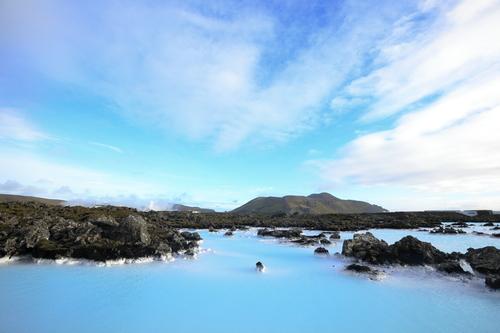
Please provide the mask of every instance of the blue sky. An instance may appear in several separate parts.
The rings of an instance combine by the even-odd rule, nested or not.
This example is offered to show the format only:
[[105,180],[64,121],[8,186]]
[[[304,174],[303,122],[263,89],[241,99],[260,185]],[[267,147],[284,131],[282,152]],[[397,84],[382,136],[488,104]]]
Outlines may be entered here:
[[3,0],[0,7],[0,192],[55,197],[76,201],[125,204],[143,208],[166,208],[174,202],[229,210],[256,196],[299,194],[327,191],[339,197],[371,201],[392,210],[500,208],[500,1],[491,1],[216,1],[65,1]]

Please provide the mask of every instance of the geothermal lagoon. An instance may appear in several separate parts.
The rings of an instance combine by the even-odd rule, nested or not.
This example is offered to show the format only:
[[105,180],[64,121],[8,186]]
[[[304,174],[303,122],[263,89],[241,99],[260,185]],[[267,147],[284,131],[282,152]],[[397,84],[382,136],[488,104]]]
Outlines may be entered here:
[[[101,265],[84,261],[62,261],[40,260],[35,263],[19,261],[4,261],[0,266],[0,331],[12,333],[157,332],[288,332],[462,332],[499,332],[500,293],[484,287],[484,279],[445,275],[427,267],[412,268],[396,266],[379,267],[384,273],[377,279],[346,271],[345,266],[353,261],[334,253],[341,252],[343,240],[352,238],[353,232],[341,232],[341,239],[326,247],[330,253],[329,257],[314,255],[314,247],[302,247],[273,238],[257,237],[255,228],[244,231],[236,231],[232,237],[224,237],[224,231],[212,232],[197,230],[203,238],[199,252],[195,258],[178,256],[169,261],[147,261],[125,264],[118,262]],[[376,237],[392,243],[407,235],[429,242],[442,251],[466,251],[468,247],[500,246],[500,239],[484,235],[474,235],[472,231],[488,231],[479,226],[466,228],[467,233],[456,235],[430,234],[424,231],[408,230],[370,230]],[[256,261],[262,261],[266,267],[265,273],[255,272]],[[309,235],[319,231],[308,231]]]

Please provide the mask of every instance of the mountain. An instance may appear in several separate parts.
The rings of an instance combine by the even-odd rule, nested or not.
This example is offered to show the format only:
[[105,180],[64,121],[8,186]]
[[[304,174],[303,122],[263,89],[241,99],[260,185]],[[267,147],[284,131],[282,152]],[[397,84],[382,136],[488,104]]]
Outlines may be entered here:
[[186,211],[204,213],[212,213],[216,211],[212,209],[211,209],[196,207],[183,205],[181,204],[174,204],[172,208],[173,211]]
[[64,200],[52,199],[43,198],[30,196],[15,195],[7,194],[0,194],[0,202],[36,202],[45,204],[50,205],[64,205],[65,201]]
[[295,196],[273,197],[258,197],[239,207],[232,211],[236,213],[246,214],[251,213],[274,214],[281,213],[291,214],[295,213],[304,214],[328,214],[337,213],[341,214],[354,213],[374,213],[387,212],[387,210],[379,206],[370,204],[362,201],[348,200],[342,200],[328,193],[321,193],[317,194],[312,194],[308,196]]

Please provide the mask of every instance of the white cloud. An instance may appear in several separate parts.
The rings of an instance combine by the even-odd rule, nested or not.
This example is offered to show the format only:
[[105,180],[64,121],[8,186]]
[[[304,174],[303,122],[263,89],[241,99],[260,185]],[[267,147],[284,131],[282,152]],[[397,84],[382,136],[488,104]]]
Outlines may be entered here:
[[59,163],[21,150],[4,149],[0,151],[0,182],[4,182],[2,188],[8,189],[12,193],[39,195],[49,195],[53,194],[64,195],[63,199],[84,198],[96,198],[110,196],[129,196],[134,195],[139,197],[150,196],[161,196],[163,189],[158,184],[151,184],[137,180],[131,180],[126,177],[122,177],[91,169],[63,163]]
[[0,108],[0,139],[10,139],[20,141],[26,141],[30,142],[44,140],[49,138],[49,136],[39,130],[24,117],[22,115],[19,111],[13,109],[5,108]]
[[498,39],[498,31],[500,31],[500,6],[498,1],[489,0],[483,1],[463,0],[450,10],[446,5],[436,20],[430,23],[424,22],[425,27],[419,27],[418,14],[413,18],[406,18],[395,27],[392,35],[381,42],[378,61],[382,66],[353,82],[346,90],[351,93],[351,97],[369,96],[377,101],[370,106],[366,119],[371,119],[393,114],[401,111],[424,98],[439,94],[445,94],[472,77],[491,70],[491,66],[499,62],[500,46]]
[[[455,7],[443,12],[432,29],[422,32],[415,41],[405,41],[404,50],[389,58],[385,65],[353,83],[349,88],[353,96],[374,96],[378,99],[369,110],[368,119],[397,112],[426,96],[434,95],[434,101],[416,105],[414,111],[408,112],[399,118],[393,128],[360,136],[342,149],[340,159],[313,162],[321,171],[323,178],[333,186],[346,183],[370,186],[401,187],[415,191],[411,205],[422,209],[439,206],[443,208],[454,208],[458,205],[476,204],[484,207],[485,203],[493,204],[500,196],[500,91],[500,43],[497,35],[500,30],[500,4],[496,1],[462,1]],[[425,198],[438,198],[432,203]]]
[[[331,17],[332,23],[310,34],[304,42],[298,41],[292,46],[298,51],[279,60],[286,61],[281,68],[266,64],[266,51],[275,50],[282,36],[277,33],[278,22],[275,17],[256,8],[249,10],[225,3],[221,5],[214,4],[216,11],[181,3],[148,4],[135,2],[104,2],[83,12],[66,1],[8,1],[2,10],[6,17],[0,20],[0,30],[8,32],[0,37],[7,49],[22,52],[28,60],[29,64],[51,78],[70,83],[104,97],[111,101],[119,112],[142,122],[176,132],[195,140],[210,140],[217,150],[230,150],[247,141],[260,141],[280,142],[311,128],[324,119],[320,113],[333,89],[339,86],[361,61],[377,36],[382,33],[395,16],[374,15],[375,11],[358,4],[347,4]],[[384,6],[377,3],[377,10]]]
[[175,185],[170,184],[162,178],[145,179],[116,172],[106,172],[62,162],[18,149],[8,149],[0,147],[0,193],[27,195],[61,199],[66,200],[73,204],[91,205],[96,204],[108,204],[128,206],[140,209],[170,209],[172,205],[177,203],[192,206],[198,206],[220,210],[230,210],[243,203],[234,200],[243,196],[249,199],[273,189],[268,187],[256,187],[246,188],[218,185],[207,189],[203,179],[195,182],[201,186],[192,185],[189,193],[185,192],[185,182]]

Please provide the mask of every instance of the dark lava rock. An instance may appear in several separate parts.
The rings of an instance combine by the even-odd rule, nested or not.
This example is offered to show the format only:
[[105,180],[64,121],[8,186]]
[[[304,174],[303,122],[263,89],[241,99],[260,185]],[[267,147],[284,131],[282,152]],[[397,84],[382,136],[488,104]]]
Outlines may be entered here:
[[327,239],[322,239],[321,238],[320,243],[324,245],[329,245],[333,243]]
[[299,238],[291,240],[291,242],[305,246],[315,245],[318,244],[318,240],[314,238],[308,237],[303,235],[299,237]]
[[491,246],[487,246],[482,248],[476,249],[469,248],[466,253],[465,257],[467,261],[471,266],[475,270],[481,273],[489,275],[500,275],[500,250],[495,247]]
[[265,268],[262,262],[258,261],[256,264],[256,270],[260,272],[263,272]]
[[500,275],[495,275],[491,276],[488,276],[485,280],[485,284],[489,287],[493,289],[500,289]]
[[27,255],[36,258],[56,259],[63,257],[67,257],[99,261],[114,260],[123,258],[130,259],[145,257],[161,257],[186,251],[194,251],[198,246],[197,241],[202,239],[199,234],[187,232],[180,233],[164,224],[148,220],[132,209],[112,207],[97,208],[71,207],[59,207],[51,208],[43,205],[15,205],[16,209],[8,212],[16,216],[5,220],[0,210],[0,256],[18,256]]
[[407,236],[390,246],[390,250],[393,259],[402,264],[409,265],[414,265],[435,264],[444,262],[448,256],[443,252],[437,249],[429,243],[423,242],[412,236]]
[[389,246],[385,241],[377,239],[369,232],[362,234],[355,234],[352,240],[345,240],[342,249],[342,253],[344,256],[351,257],[371,263],[376,264],[382,264],[393,261],[391,252],[389,250]]
[[464,228],[468,227],[468,224],[465,222],[454,222],[456,223],[452,223],[451,226],[459,227]]
[[434,233],[451,234],[463,234],[466,232],[461,229],[450,227],[448,226],[444,227],[440,226],[431,230],[430,233]]
[[58,259],[57,258],[69,256],[69,249],[60,245],[59,244],[49,240],[43,239],[38,242],[35,246],[32,251],[32,256],[35,258]]
[[463,269],[459,263],[455,261],[448,261],[440,264],[436,265],[436,269],[439,271],[444,272],[450,274],[464,274],[469,275],[470,273],[464,270]]
[[494,223],[492,222],[488,222],[484,224],[483,225],[483,226],[487,227],[491,227],[489,226],[493,227],[494,225]]
[[259,229],[257,233],[258,236],[266,236],[278,238],[296,238],[301,237],[302,231],[303,230],[295,228],[289,229],[269,229],[265,228],[263,229]]
[[500,238],[500,233],[494,233],[493,232],[492,237],[499,238]]
[[223,235],[227,237],[233,236],[233,232],[232,231],[228,231]]
[[496,226],[490,229],[491,230],[500,230],[500,226]]
[[329,252],[326,248],[322,247],[319,247],[314,250],[315,255],[316,254],[321,255],[328,255],[329,253]]
[[148,225],[142,216],[135,215],[129,215],[119,221],[118,227],[103,230],[105,237],[122,242],[141,243],[145,245],[149,245],[151,241],[151,236],[148,230]]
[[340,239],[341,237],[339,232],[337,231],[335,231],[331,233],[330,238],[332,240]]
[[345,267],[346,270],[353,271],[359,273],[371,273],[372,271],[373,270],[369,267],[364,265],[356,264],[351,264]]
[[473,230],[473,234],[478,235],[486,235],[484,232],[474,231]]
[[441,263],[448,259],[448,255],[440,251],[427,242],[423,242],[412,236],[407,236],[390,246],[384,241],[378,239],[368,232],[364,234],[355,234],[352,240],[347,240],[343,242],[342,254],[348,257],[352,257],[373,264],[386,264],[397,263],[405,265],[415,265],[436,264]]
[[88,221],[89,222],[97,226],[105,228],[111,227],[115,227],[119,226],[119,224],[112,216],[108,216],[102,215],[96,218],[89,218]]
[[185,232],[181,232],[181,236],[185,239],[189,241],[198,241],[202,240],[202,239],[198,232],[191,232],[183,231]]

